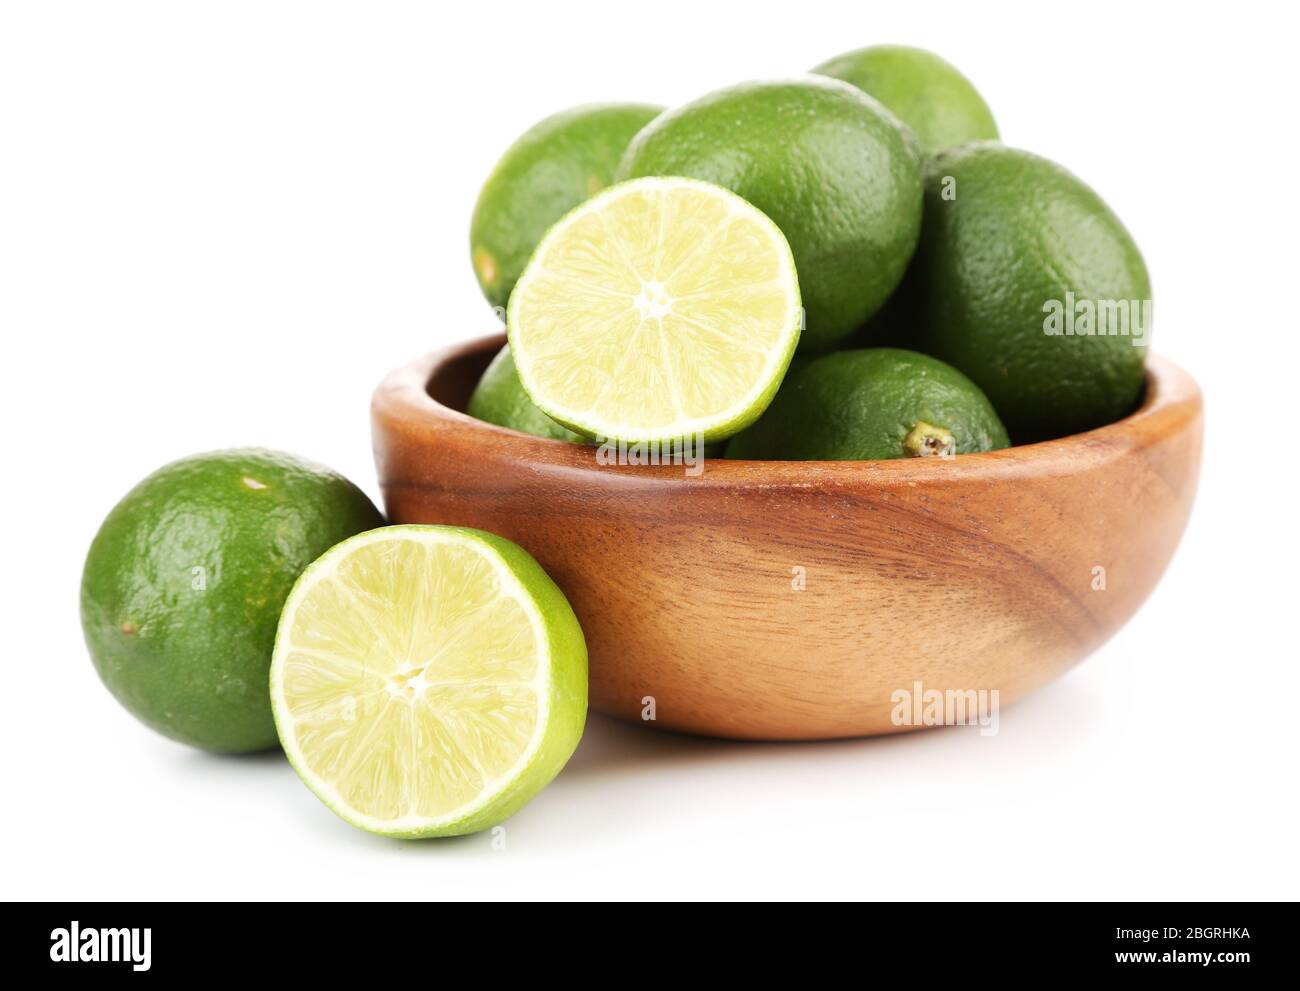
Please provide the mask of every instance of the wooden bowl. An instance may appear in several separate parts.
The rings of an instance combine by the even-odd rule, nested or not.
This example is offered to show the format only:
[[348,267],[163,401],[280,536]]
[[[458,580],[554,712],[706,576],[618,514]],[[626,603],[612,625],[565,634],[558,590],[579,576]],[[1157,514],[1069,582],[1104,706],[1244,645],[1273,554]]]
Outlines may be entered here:
[[505,340],[498,334],[436,352],[390,374],[372,397],[375,454],[387,512],[393,522],[465,524],[503,535],[529,550],[565,592],[584,628],[590,653],[590,705],[604,713],[693,733],[748,739],[818,739],[887,733],[914,728],[897,718],[898,692],[996,690],[1002,706],[1065,672],[1122,626],[1150,593],[1170,559],[1187,522],[1198,479],[1202,439],[1202,401],[1193,379],[1170,362],[1151,356],[1144,403],[1130,417],[1101,429],[1048,442],[975,455],[871,462],[758,462],[710,460],[696,478],[679,466],[599,466],[594,448],[537,438],[477,421],[460,412],[483,369]]

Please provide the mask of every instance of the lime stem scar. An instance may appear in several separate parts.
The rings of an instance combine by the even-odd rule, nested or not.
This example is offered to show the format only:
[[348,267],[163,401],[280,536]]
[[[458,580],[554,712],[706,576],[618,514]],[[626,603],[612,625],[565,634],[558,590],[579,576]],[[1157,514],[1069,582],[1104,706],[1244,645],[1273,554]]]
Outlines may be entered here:
[[934,426],[919,420],[903,440],[903,447],[911,457],[950,457],[956,453],[956,442],[951,432],[944,428]]

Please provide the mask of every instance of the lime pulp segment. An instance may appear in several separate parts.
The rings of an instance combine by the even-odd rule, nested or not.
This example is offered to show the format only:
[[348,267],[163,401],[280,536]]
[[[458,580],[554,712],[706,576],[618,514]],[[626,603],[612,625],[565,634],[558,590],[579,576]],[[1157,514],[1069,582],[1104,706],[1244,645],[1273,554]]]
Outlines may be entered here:
[[774,395],[798,341],[803,316],[793,258],[782,232],[761,212],[731,192],[698,180],[650,177],[617,184],[574,210],[547,233],[517,284],[508,309],[509,341],[521,379],[532,400],[552,418],[587,436],[636,442],[703,436],[709,442],[729,436],[755,420]]

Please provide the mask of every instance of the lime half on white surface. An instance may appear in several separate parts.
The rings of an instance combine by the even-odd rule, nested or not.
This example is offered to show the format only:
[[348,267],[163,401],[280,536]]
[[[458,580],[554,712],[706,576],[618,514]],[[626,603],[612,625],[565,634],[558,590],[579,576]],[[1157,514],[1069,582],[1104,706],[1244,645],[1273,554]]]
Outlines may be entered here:
[[283,750],[307,786],[343,819],[370,832],[409,838],[463,834],[487,828],[509,817],[549,783],[569,759],[583,731],[587,700],[587,654],[580,626],[563,594],[532,557],[514,543],[482,531],[444,526],[393,526],[360,534],[330,549],[304,572],[285,603],[269,675],[272,705]]

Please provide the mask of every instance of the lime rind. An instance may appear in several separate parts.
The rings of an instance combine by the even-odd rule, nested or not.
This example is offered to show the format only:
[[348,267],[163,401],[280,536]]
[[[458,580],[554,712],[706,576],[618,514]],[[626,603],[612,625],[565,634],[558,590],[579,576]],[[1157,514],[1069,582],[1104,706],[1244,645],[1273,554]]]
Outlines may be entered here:
[[[520,547],[496,535],[470,528],[442,526],[398,525],[361,533],[336,545],[305,570],[288,597],[277,634],[270,672],[270,695],[277,731],[287,758],[308,788],[341,819],[368,832],[395,838],[410,839],[468,834],[489,828],[511,817],[549,783],[568,761],[583,733],[587,703],[587,653],[582,631],[564,595],[535,560]],[[310,590],[335,575],[340,565],[362,546],[395,539],[419,541],[427,547],[443,544],[472,549],[490,565],[504,595],[514,599],[527,615],[537,649],[536,695],[537,715],[531,738],[510,767],[484,786],[474,799],[440,816],[405,816],[380,819],[356,808],[341,796],[336,786],[315,770],[300,745],[285,693],[285,665],[289,654],[297,649],[292,637],[298,608]]]
[[[804,317],[793,253],[783,233],[771,219],[743,198],[719,186],[699,180],[672,176],[635,178],[609,187],[572,211],[553,226],[539,244],[514,290],[507,311],[507,334],[521,382],[529,398],[550,417],[583,437],[632,443],[673,441],[701,437],[706,443],[726,439],[757,420],[775,396],[799,342]],[[777,271],[769,283],[782,286],[784,305],[774,343],[764,351],[762,366],[747,389],[713,416],[680,416],[670,422],[653,426],[602,416],[600,412],[568,405],[541,381],[524,317],[532,282],[547,275],[544,261],[554,246],[562,243],[575,225],[612,207],[621,198],[649,193],[661,195],[685,190],[698,192],[714,202],[725,205],[728,219],[748,223],[763,234],[772,249]],[[738,338],[723,345],[741,348],[746,343]],[[584,356],[577,356],[573,364],[591,366]],[[730,362],[730,353],[716,363],[721,367]]]

